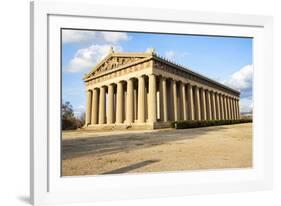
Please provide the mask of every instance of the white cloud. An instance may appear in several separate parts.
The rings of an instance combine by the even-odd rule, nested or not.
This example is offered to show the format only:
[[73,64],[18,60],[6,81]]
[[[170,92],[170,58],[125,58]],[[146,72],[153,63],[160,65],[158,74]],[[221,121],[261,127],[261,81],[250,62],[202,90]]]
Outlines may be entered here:
[[240,112],[251,112],[253,108],[253,106],[252,99],[246,98],[241,98],[239,102],[240,106],[239,104],[240,108]]
[[65,43],[82,43],[90,41],[90,40],[95,38],[96,32],[89,31],[73,30],[63,30],[62,33],[62,42]]
[[145,52],[147,53],[156,52],[155,48],[151,47],[148,47]]
[[[88,70],[93,67],[107,55],[112,45],[108,44],[103,44],[105,45],[91,45],[90,47],[79,49],[71,60],[67,68],[66,67],[66,71],[71,72],[77,72],[84,71]],[[116,51],[120,51],[121,47],[114,46],[114,50]]]
[[222,81],[222,83],[230,87],[239,91],[240,91],[240,108],[241,112],[248,112],[252,111],[253,106],[252,99],[252,93],[253,73],[253,65],[245,65],[238,71],[231,75],[231,76],[228,80]]
[[73,112],[76,117],[80,117],[85,111],[85,106],[84,105],[80,105],[76,108],[75,108]]
[[174,59],[176,55],[176,52],[172,50],[168,50],[170,51],[166,51],[164,55],[166,58],[170,59]]
[[189,54],[189,52],[184,52],[180,54],[180,58],[181,56],[182,58],[188,56]]
[[166,51],[164,54],[164,56],[168,59],[179,62],[186,57],[189,53],[187,52],[180,52],[172,50],[168,50],[170,51]]
[[246,65],[232,75],[231,76],[228,80],[221,82],[231,87],[232,88],[237,90],[241,92],[241,96],[244,97],[252,96],[252,88],[253,70],[253,66],[251,65]]
[[126,32],[101,32],[95,31],[75,30],[63,30],[62,33],[62,41],[64,44],[71,43],[89,43],[91,44],[96,43],[94,44],[101,43],[116,43],[120,41],[128,40],[129,38]]
[[118,43],[116,42],[120,41],[128,40],[128,37],[126,33],[122,32],[101,32],[101,35],[103,39],[107,42],[112,43]]

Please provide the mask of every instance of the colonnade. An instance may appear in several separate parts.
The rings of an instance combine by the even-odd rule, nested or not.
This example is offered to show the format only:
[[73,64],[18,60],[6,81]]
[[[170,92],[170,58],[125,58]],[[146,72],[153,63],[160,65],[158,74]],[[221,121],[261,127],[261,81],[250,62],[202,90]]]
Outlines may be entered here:
[[166,122],[184,120],[217,120],[240,119],[239,102],[239,98],[220,91],[199,85],[192,84],[161,76],[157,76],[153,74],[132,78],[114,83],[93,88],[87,91],[86,125],[113,124],[121,124]]

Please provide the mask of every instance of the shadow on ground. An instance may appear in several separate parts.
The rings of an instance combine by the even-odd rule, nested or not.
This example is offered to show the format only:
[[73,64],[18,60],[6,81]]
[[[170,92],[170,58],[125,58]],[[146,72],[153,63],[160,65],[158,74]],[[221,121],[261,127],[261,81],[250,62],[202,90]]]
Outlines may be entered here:
[[176,130],[161,130],[154,132],[137,133],[133,133],[127,132],[129,133],[104,136],[96,136],[93,132],[93,137],[89,137],[73,139],[66,139],[62,141],[62,156],[63,160],[79,157],[86,155],[94,155],[99,156],[117,153],[122,152],[128,152],[136,149],[152,147],[157,145],[166,144],[170,142],[175,141],[187,139],[193,139],[203,135],[208,132],[228,129],[227,127],[217,126],[218,127],[198,128],[194,129]]
[[152,164],[161,161],[159,160],[145,160],[147,161],[143,161],[138,163],[133,164],[117,169],[103,173],[100,174],[116,174],[125,173],[130,171],[136,169]]

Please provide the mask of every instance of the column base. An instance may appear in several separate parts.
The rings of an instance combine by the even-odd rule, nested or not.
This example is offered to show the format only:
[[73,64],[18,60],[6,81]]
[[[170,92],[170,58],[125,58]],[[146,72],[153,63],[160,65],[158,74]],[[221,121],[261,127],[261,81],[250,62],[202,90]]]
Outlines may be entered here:
[[165,122],[147,123],[139,123],[135,122],[137,123],[126,124],[128,123],[118,124],[91,124],[82,128],[89,130],[96,130],[100,131],[102,130],[106,131],[115,130],[149,130],[167,128],[171,128],[171,122]]

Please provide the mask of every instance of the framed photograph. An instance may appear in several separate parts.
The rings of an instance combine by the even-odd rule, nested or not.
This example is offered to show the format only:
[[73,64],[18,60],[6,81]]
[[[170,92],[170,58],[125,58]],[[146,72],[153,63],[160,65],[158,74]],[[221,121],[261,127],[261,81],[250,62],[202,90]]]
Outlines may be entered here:
[[150,9],[112,7],[88,4],[41,2],[36,1],[31,3],[31,190],[31,198],[34,205],[53,203],[63,203],[129,199],[186,195],[265,190],[272,188],[273,108],[272,17],[248,15]]

